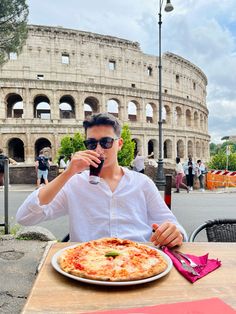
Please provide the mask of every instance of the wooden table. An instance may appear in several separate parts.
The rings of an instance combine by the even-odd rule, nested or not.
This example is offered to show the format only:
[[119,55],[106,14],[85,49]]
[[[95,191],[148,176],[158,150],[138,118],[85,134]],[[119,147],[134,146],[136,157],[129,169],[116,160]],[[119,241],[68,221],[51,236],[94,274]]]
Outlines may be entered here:
[[103,310],[144,306],[204,299],[214,297],[219,297],[226,303],[236,309],[236,243],[197,243],[184,243],[180,250],[183,252],[193,253],[195,255],[203,255],[209,251],[210,258],[219,258],[222,262],[222,266],[216,270],[192,284],[183,277],[173,268],[168,275],[155,281],[141,285],[121,287],[97,286],[83,283],[66,277],[60,274],[51,267],[51,259],[54,253],[61,249],[75,243],[56,243],[50,249],[42,267],[37,277],[22,313],[26,314],[33,313],[80,313],[98,310]]

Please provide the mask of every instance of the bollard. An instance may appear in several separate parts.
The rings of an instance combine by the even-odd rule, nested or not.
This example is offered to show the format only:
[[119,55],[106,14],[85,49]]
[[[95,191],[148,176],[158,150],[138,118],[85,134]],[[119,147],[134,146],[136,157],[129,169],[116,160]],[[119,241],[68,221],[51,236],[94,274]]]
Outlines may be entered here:
[[165,187],[164,200],[166,204],[169,208],[171,211],[171,197],[172,181],[172,175],[168,174],[167,176],[166,174],[166,183]]
[[8,206],[8,197],[9,179],[9,161],[10,160],[6,159],[4,161],[4,220],[5,234],[9,234],[9,223]]

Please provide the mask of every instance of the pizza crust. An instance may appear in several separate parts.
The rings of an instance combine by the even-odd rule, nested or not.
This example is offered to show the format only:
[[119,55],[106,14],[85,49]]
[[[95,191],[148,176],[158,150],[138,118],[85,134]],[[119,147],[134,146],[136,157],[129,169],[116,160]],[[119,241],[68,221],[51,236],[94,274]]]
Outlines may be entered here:
[[79,244],[76,247],[67,249],[58,257],[58,263],[63,271],[78,277],[102,281],[129,281],[138,280],[154,276],[166,270],[167,266],[167,263],[160,253],[155,249],[126,239],[112,238],[103,238]]

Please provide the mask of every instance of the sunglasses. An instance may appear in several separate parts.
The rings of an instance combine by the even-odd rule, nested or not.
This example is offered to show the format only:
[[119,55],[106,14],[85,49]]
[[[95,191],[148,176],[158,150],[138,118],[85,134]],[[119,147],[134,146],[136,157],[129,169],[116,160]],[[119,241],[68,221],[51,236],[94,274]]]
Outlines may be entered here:
[[94,139],[95,138],[90,138],[84,141],[84,146],[85,144],[86,149],[91,150],[95,150],[97,147],[98,142],[102,148],[105,149],[110,149],[113,145],[114,141],[118,139],[119,138],[104,137],[98,140]]

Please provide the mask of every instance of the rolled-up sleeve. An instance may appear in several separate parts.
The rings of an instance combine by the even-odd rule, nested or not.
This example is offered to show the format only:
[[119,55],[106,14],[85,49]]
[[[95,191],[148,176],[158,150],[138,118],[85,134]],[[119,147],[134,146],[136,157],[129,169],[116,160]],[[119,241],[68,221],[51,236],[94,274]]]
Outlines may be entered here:
[[146,193],[147,200],[148,216],[148,221],[149,225],[150,225],[154,224],[152,223],[161,224],[165,222],[170,222],[175,224],[180,231],[184,238],[184,241],[187,241],[188,237],[187,234],[185,230],[178,221],[174,215],[167,206],[162,197],[160,193],[153,182],[149,178],[148,180],[148,185],[146,185],[146,189],[148,186],[148,189]]
[[34,225],[46,220],[54,219],[61,216],[66,215],[68,212],[67,200],[65,192],[63,189],[56,195],[52,202],[46,205],[40,205],[38,194],[39,194],[40,188],[29,195],[24,202],[20,207],[17,212],[16,216],[16,220],[19,224],[27,226]]

